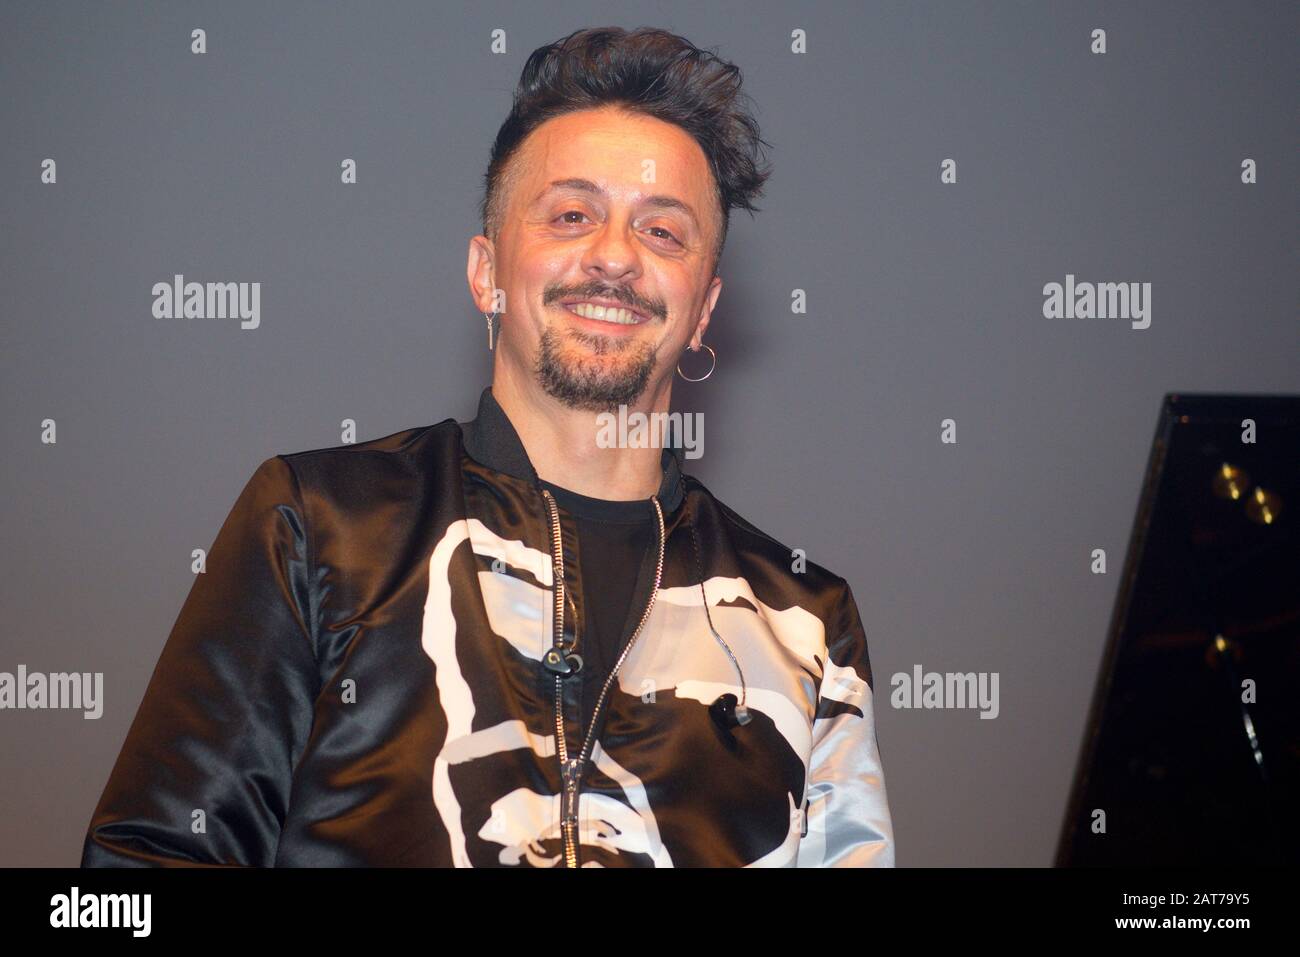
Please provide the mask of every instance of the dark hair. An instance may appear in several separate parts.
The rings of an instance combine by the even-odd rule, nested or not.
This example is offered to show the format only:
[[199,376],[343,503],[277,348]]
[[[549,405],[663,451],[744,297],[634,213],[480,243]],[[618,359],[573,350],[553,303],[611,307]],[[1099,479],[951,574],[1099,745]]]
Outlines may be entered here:
[[741,90],[740,68],[666,30],[644,27],[629,31],[614,26],[580,30],[532,52],[523,68],[510,113],[498,131],[491,153],[480,210],[484,234],[496,241],[504,214],[503,204],[513,177],[510,160],[526,137],[546,120],[575,111],[612,105],[675,124],[691,135],[700,145],[712,171],[721,224],[713,262],[715,269],[727,235],[731,208],[758,210],[752,200],[760,194],[771,169],[761,165],[763,141],[757,124],[746,108],[748,98]]

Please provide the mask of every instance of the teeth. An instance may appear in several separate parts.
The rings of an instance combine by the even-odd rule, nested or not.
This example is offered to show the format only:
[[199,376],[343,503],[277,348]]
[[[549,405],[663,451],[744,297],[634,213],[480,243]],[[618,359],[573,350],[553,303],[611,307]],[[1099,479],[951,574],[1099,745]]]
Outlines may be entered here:
[[571,311],[583,317],[608,322],[620,324],[634,324],[638,321],[636,316],[628,310],[620,308],[611,308],[585,303],[580,303],[567,306]]

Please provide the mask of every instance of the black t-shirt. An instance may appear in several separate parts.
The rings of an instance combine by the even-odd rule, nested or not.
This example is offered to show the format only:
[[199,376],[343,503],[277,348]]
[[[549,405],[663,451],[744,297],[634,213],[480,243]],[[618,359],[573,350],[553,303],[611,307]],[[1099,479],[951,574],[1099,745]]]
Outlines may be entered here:
[[590,726],[599,694],[627,639],[623,628],[633,629],[641,611],[629,624],[629,614],[641,565],[648,549],[654,547],[657,534],[654,507],[649,498],[634,500],[607,500],[585,496],[540,479],[542,486],[551,491],[558,505],[575,518],[581,559],[580,571],[585,604],[584,621],[576,643],[576,652],[582,656],[582,733],[584,738]]

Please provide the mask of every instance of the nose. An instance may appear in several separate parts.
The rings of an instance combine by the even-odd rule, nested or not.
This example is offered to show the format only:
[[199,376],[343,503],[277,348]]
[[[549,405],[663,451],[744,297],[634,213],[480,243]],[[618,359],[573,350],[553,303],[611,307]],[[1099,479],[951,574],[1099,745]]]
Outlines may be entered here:
[[634,280],[641,275],[641,266],[638,249],[628,231],[629,227],[625,218],[611,216],[600,229],[593,231],[590,235],[590,241],[583,254],[582,269],[589,276],[614,282]]

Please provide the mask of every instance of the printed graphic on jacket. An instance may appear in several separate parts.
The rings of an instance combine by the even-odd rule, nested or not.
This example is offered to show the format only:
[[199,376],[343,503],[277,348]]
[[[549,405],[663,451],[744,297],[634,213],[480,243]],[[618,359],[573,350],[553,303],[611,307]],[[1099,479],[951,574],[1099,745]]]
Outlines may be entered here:
[[[856,804],[848,787],[834,798],[842,806],[829,809],[832,788],[807,779],[810,760],[818,753],[827,776],[879,766],[871,723],[871,688],[854,669],[829,662],[825,628],[819,617],[798,606],[779,610],[762,603],[744,577],[713,577],[704,581],[713,623],[743,667],[752,722],[730,734],[714,726],[707,708],[721,693],[742,693],[733,665],[708,629],[699,586],[661,587],[650,615],[611,687],[602,736],[596,741],[580,794],[578,839],[583,864],[783,866],[814,866],[829,862],[826,811],[862,815],[857,826],[841,822],[830,843],[852,837],[858,851],[874,836],[881,858],[892,858],[892,849],[871,822],[888,816],[880,781],[877,808]],[[542,685],[540,707],[511,712],[536,681],[542,655],[552,645],[552,565],[549,553],[499,536],[475,517],[452,522],[431,554],[421,645],[432,662],[448,735],[435,759],[431,791],[457,866],[562,866],[561,809],[553,715]],[[486,620],[494,633],[488,636],[471,630],[485,615],[464,613],[465,629],[454,614],[452,556],[472,548]],[[836,732],[851,734],[855,753],[828,754],[828,740]],[[711,847],[719,857],[700,858],[700,849]],[[602,744],[623,758],[615,762]]]

